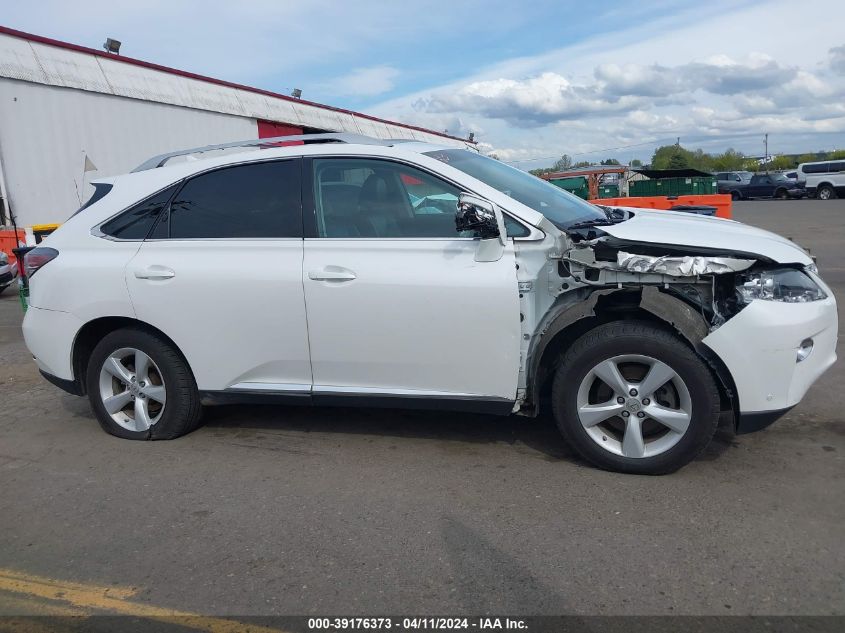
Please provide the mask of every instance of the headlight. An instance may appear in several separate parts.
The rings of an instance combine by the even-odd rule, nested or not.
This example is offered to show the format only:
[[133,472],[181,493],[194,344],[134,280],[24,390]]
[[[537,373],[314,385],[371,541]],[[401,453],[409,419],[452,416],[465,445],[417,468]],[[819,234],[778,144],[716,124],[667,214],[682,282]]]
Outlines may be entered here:
[[736,276],[736,289],[740,299],[746,303],[756,299],[794,303],[810,302],[825,299],[827,295],[807,274],[800,270],[789,268],[752,272]]

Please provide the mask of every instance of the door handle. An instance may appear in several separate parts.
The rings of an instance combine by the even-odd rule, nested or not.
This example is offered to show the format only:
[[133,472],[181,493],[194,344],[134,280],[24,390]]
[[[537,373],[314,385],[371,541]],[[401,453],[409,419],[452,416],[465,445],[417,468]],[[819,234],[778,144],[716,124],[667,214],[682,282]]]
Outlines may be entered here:
[[142,270],[137,270],[133,273],[137,279],[154,280],[165,280],[175,277],[176,272],[167,267],[154,265]]
[[350,281],[356,279],[356,274],[352,271],[344,268],[336,267],[327,267],[322,270],[316,271],[309,271],[308,275],[309,279],[319,281],[336,281],[340,282],[345,281]]

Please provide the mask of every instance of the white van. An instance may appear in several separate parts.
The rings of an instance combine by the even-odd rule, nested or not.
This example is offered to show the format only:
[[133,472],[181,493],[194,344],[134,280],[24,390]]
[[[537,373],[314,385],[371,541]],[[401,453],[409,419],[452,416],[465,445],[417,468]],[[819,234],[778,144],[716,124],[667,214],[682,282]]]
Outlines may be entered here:
[[798,181],[804,183],[808,197],[815,197],[824,200],[845,196],[845,160],[835,160],[806,163],[798,165],[797,174]]

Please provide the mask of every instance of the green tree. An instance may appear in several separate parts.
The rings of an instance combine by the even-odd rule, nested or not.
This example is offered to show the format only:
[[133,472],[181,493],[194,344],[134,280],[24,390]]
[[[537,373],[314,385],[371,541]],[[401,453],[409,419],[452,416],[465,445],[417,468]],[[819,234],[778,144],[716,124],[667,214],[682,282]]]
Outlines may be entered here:
[[743,170],[745,158],[741,153],[732,148],[729,148],[724,152],[713,157],[713,171],[728,171]]
[[572,160],[570,156],[565,154],[557,161],[556,161],[552,168],[555,171],[562,171],[568,169],[572,166]]
[[618,159],[612,158],[607,158],[609,159],[602,160],[600,164],[602,165],[609,166],[621,165],[621,164]]
[[630,163],[630,167],[635,168],[641,168],[642,166],[642,161],[639,159],[632,159]]

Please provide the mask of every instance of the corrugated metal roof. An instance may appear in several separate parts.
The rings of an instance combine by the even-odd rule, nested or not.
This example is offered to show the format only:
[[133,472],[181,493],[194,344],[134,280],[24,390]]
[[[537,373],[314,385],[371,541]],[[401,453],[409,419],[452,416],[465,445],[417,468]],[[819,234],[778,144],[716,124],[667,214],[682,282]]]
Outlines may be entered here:
[[349,132],[382,138],[402,138],[451,145],[474,145],[465,139],[344,109],[311,102],[256,88],[225,81],[39,36],[0,26],[0,76],[35,83],[76,89],[235,115],[255,118],[332,131]]

